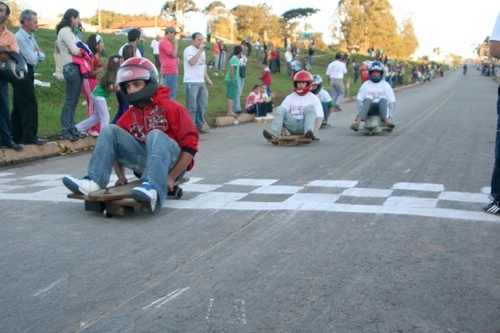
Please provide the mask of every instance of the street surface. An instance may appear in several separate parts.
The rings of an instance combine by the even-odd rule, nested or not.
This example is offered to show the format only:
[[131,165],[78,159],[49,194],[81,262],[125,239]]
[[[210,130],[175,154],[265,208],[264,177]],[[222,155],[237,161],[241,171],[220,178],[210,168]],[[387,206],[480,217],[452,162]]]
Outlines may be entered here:
[[262,137],[262,130],[270,125],[253,123],[214,129],[202,136],[194,170],[186,174],[192,181],[183,185],[184,195],[180,200],[170,200],[158,215],[137,212],[130,216],[107,218],[100,214],[84,211],[83,202],[69,199],[60,179],[65,175],[84,176],[90,153],[41,160],[24,165],[0,168],[0,322],[1,332],[367,332],[500,332],[500,217],[483,213],[481,207],[489,202],[489,187],[494,158],[497,83],[473,69],[464,77],[461,69],[418,86],[396,92],[395,131],[369,136],[348,129],[356,114],[354,102],[341,105],[343,112],[335,112],[328,128],[319,130],[320,141],[298,146],[273,146]]

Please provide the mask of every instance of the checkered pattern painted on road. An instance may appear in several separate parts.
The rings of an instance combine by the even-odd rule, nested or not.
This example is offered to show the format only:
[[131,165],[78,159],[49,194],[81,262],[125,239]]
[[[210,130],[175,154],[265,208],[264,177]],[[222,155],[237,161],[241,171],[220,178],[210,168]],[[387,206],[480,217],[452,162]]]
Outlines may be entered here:
[[[500,223],[500,217],[481,212],[481,207],[489,202],[489,188],[485,187],[476,193],[446,191],[444,184],[418,183],[395,183],[390,188],[384,189],[359,187],[359,182],[355,180],[314,180],[302,185],[284,185],[277,179],[236,179],[220,184],[209,184],[204,178],[190,177],[190,181],[182,185],[184,196],[179,200],[168,200],[165,207],[177,209],[246,210],[250,211],[261,210],[321,211],[330,212],[419,216]],[[56,174],[43,174],[19,178],[13,173],[0,173],[0,200],[70,202],[80,202],[66,197],[69,191],[62,185],[62,178],[66,175]],[[113,176],[110,182],[111,187],[117,176]]]

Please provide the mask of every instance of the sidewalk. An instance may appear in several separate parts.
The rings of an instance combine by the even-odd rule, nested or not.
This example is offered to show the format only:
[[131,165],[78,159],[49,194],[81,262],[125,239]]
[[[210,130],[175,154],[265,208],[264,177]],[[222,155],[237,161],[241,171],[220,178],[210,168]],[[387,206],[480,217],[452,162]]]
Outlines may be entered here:
[[20,164],[31,161],[46,158],[76,153],[78,152],[92,150],[96,142],[96,138],[92,137],[87,137],[74,142],[67,140],[52,141],[42,145],[24,145],[24,149],[21,151],[17,151],[10,149],[0,148],[0,166],[4,166],[16,164]]

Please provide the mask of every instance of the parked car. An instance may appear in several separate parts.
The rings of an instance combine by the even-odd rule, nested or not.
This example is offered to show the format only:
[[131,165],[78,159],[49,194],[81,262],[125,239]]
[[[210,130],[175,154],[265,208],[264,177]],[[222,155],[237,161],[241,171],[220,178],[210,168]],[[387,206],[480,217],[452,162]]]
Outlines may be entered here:
[[[133,28],[124,28],[122,29],[118,32],[115,34],[120,35],[128,35],[128,33],[131,29],[135,29]],[[146,35],[141,30],[141,38],[146,38]]]

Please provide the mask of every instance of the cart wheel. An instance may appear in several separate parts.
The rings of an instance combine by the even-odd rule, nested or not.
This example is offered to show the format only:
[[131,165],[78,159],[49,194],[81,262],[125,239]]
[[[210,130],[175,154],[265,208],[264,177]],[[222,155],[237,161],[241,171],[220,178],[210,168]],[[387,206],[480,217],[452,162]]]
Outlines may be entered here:
[[110,217],[114,216],[105,209],[103,211],[103,215],[108,218],[112,218]]

